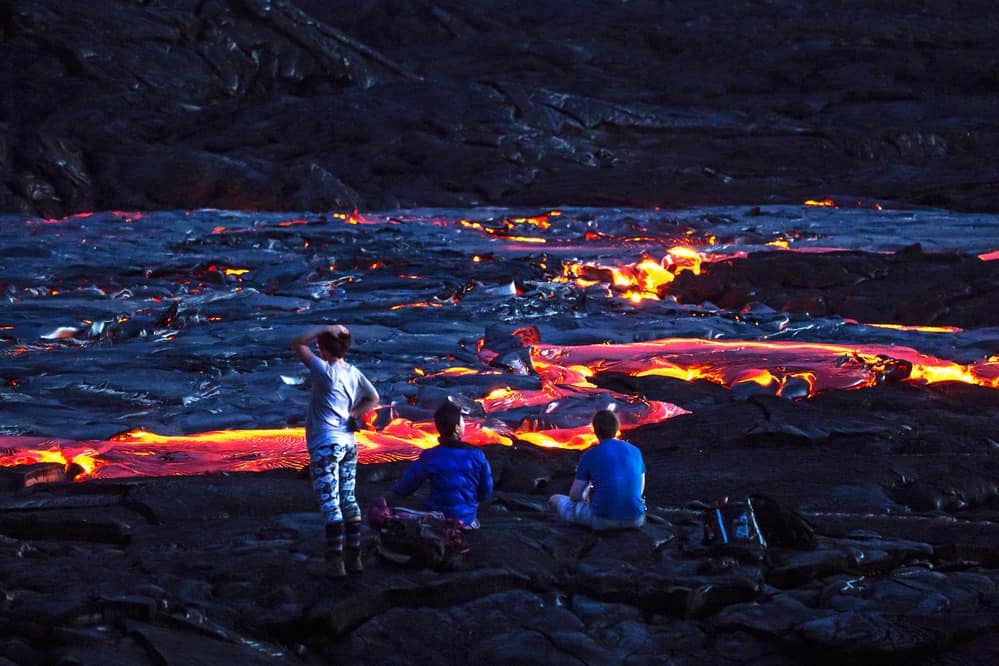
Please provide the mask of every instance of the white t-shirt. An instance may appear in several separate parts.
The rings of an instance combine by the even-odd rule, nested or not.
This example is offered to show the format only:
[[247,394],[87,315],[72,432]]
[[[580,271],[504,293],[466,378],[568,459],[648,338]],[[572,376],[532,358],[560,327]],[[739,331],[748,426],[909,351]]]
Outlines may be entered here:
[[311,383],[311,397],[306,420],[306,440],[310,450],[317,446],[330,443],[334,435],[342,435],[350,432],[347,424],[350,410],[362,397],[374,394],[375,389],[368,379],[354,366],[345,362],[326,363],[320,356],[314,355],[309,364]]

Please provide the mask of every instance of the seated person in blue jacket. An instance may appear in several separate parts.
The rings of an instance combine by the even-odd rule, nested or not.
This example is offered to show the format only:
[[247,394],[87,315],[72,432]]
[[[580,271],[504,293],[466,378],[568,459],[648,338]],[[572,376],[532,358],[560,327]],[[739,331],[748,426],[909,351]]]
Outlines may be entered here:
[[461,440],[465,425],[461,409],[449,400],[434,413],[435,424],[439,434],[439,445],[423,451],[392,489],[394,493],[403,496],[408,496],[418,489],[424,481],[430,479],[430,492],[425,504],[425,510],[442,512],[446,517],[461,520],[467,527],[478,528],[477,511],[478,505],[492,496],[493,484],[490,466],[481,450]]
[[645,506],[644,497],[646,468],[640,449],[617,438],[620,425],[616,414],[609,410],[600,410],[593,416],[592,425],[599,443],[582,454],[569,495],[553,495],[549,500],[549,509],[557,513],[563,521],[583,525],[595,530],[630,528],[641,527],[645,521]]

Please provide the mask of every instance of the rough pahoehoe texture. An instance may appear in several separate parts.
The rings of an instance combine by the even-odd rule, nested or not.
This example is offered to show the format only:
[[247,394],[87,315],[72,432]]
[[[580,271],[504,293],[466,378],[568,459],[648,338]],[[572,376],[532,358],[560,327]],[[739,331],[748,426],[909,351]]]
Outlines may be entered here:
[[404,2],[330,3],[308,0],[236,0],[75,3],[13,0],[0,13],[0,211],[56,216],[88,210],[214,207],[259,210],[390,209],[415,206],[528,205],[663,205],[792,202],[827,196],[969,210],[997,211],[999,128],[995,108],[999,87],[999,19],[991,2],[972,0],[941,5],[886,2],[610,2],[563,0],[556,2]]

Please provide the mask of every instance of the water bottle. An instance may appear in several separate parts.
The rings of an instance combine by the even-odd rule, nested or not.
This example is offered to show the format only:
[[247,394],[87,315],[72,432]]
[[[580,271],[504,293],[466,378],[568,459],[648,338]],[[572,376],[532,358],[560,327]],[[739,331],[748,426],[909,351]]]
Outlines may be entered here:
[[749,528],[746,512],[740,513],[735,522],[735,540],[748,541],[749,539]]

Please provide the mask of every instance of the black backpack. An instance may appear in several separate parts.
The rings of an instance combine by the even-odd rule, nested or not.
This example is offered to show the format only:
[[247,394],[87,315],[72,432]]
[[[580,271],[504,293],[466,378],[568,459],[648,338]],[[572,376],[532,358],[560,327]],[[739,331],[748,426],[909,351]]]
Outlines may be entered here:
[[702,544],[706,547],[743,552],[763,551],[767,545],[766,539],[756,520],[752,500],[748,497],[743,500],[730,500],[726,497],[711,504],[701,515],[703,530]]
[[812,550],[817,544],[812,523],[799,512],[781,505],[771,497],[764,495],[752,495],[740,500],[729,500],[728,496],[709,505],[701,514],[703,530],[702,545],[707,548],[731,551],[737,553],[762,553],[768,546]]
[[753,495],[746,499],[751,501],[756,521],[769,546],[774,547],[783,547],[807,550],[815,549],[817,544],[814,525],[798,511],[782,505],[772,498],[766,495]]

